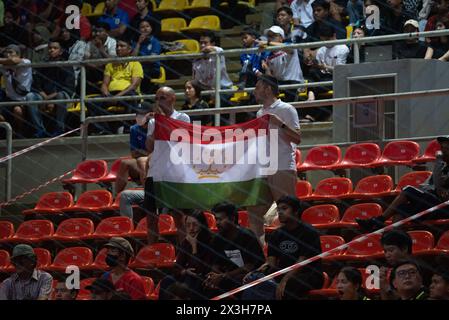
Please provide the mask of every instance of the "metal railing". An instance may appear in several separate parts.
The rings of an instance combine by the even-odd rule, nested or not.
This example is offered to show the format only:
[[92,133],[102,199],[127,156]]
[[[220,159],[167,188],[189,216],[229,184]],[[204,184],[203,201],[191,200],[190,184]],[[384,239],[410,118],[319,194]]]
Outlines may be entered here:
[[[8,159],[6,162],[6,169],[5,190],[5,194],[4,198],[5,202],[9,201],[11,198],[11,188],[12,166],[12,159]],[[12,132],[13,134],[12,128],[9,123],[5,122],[0,122],[0,127],[4,128],[6,132],[6,153],[5,155],[7,156],[12,154]]]

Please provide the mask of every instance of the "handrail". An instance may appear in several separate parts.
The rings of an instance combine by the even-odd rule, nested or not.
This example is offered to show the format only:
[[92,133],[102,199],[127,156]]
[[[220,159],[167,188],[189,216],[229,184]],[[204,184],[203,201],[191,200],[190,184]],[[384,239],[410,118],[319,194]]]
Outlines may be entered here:
[[[5,190],[5,202],[9,201],[11,198],[11,188],[12,166],[12,159],[10,159],[6,161],[6,169]],[[6,131],[6,156],[12,154],[12,129],[11,125],[7,122],[0,122],[0,127],[3,127]]]

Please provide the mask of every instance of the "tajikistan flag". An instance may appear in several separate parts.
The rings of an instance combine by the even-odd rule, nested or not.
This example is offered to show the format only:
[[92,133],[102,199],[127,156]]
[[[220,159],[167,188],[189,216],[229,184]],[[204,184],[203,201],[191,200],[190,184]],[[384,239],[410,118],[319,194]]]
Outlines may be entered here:
[[229,201],[238,206],[249,206],[267,203],[269,189],[264,179],[266,175],[273,174],[277,169],[277,130],[269,130],[269,114],[245,123],[231,126],[217,127],[202,126],[198,123],[190,124],[157,114],[155,118],[155,129],[154,134],[155,142],[154,149],[150,162],[150,174],[153,178],[158,207],[186,209],[209,209],[215,204],[222,201]]

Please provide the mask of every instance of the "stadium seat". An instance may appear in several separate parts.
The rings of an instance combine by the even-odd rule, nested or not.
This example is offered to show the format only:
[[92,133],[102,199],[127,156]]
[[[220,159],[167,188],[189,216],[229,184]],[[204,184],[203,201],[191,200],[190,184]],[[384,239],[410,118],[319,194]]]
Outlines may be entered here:
[[295,160],[297,170],[301,165],[302,157],[301,151],[298,149],[296,149],[295,152]]
[[440,237],[438,241],[436,246],[432,249],[424,250],[420,250],[413,254],[419,256],[436,256],[445,255],[449,254],[449,231],[445,231]]
[[206,16],[201,16],[193,18],[190,22],[188,27],[184,28],[181,29],[182,32],[193,32],[214,31],[218,31],[221,29],[220,26],[220,20],[218,16],[210,15],[204,15]]
[[[331,235],[322,235],[324,236],[320,236],[320,238],[321,248],[322,252],[326,252],[345,244],[345,240],[341,236]],[[328,256],[322,259],[324,261],[335,255],[339,255],[345,250],[341,249],[343,250],[336,250],[335,252]]]
[[14,234],[14,226],[11,222],[7,221],[0,221],[0,240],[5,240],[12,237]]
[[337,277],[335,276],[330,282],[329,278],[329,276],[327,281],[329,285],[325,286],[324,283],[322,289],[308,291],[308,295],[314,297],[320,296],[318,297],[325,297],[327,298],[336,297],[338,294],[336,287],[337,281]]
[[91,13],[90,13],[84,16],[88,17],[97,17],[102,16],[105,8],[105,2],[99,2],[95,7],[93,11],[91,9]]
[[74,203],[73,196],[68,192],[51,192],[45,194],[41,196],[34,208],[35,209],[30,209],[22,211],[22,214],[27,215],[35,214],[58,213],[62,213],[62,210],[72,207]]
[[85,237],[85,239],[108,239],[112,237],[124,237],[129,236],[134,229],[133,225],[133,221],[128,217],[121,216],[119,217],[110,217],[102,220],[98,225],[95,231],[92,235]]
[[13,242],[17,243],[26,242],[37,242],[42,240],[53,235],[54,231],[54,226],[52,222],[48,220],[28,220],[30,221],[25,221],[21,223],[13,237],[1,240],[0,239],[0,243],[5,242]]
[[87,270],[96,270],[105,271],[110,269],[110,268],[106,263],[105,258],[106,260],[107,250],[109,249],[105,248],[102,248],[97,254],[93,263],[85,268]]
[[353,188],[351,180],[347,178],[326,178],[328,179],[321,180],[318,184],[316,188],[314,193],[310,196],[300,199],[306,201],[331,200],[335,200],[339,199],[343,196],[351,193]]
[[413,254],[418,254],[422,252],[428,251],[433,249],[435,245],[435,240],[433,234],[428,231],[417,230],[413,231],[408,231],[408,233],[412,239],[412,250]]
[[343,198],[348,199],[367,199],[378,198],[391,195],[391,191],[393,187],[393,182],[392,178],[388,175],[377,175],[375,176],[369,176],[362,179],[358,182],[355,189],[353,193],[343,196]]
[[147,300],[151,300],[151,294],[153,293],[154,289],[154,282],[152,278],[150,277],[142,276],[143,281],[144,279],[145,291],[145,295]]
[[401,177],[394,191],[392,191],[392,194],[396,195],[400,193],[404,187],[409,185],[412,186],[418,186],[423,183],[432,175],[432,171],[414,171],[405,174]]
[[72,177],[61,181],[65,184],[88,183],[99,183],[100,179],[107,175],[108,171],[108,167],[106,161],[102,160],[87,160],[78,164]]
[[91,278],[82,279],[80,282],[80,289],[76,300],[91,300],[91,292],[85,288],[90,285],[94,282],[96,278],[93,277]]
[[142,239],[147,237],[147,218],[145,217],[141,219],[135,228],[134,231],[129,234],[129,237],[137,238]]
[[238,211],[238,223],[241,227],[248,228],[250,227],[249,219],[249,215],[247,211],[245,211],[241,210],[243,211]]
[[83,239],[93,234],[94,230],[94,224],[91,219],[83,218],[71,218],[73,219],[68,219],[61,222],[58,227],[55,233],[51,237],[45,238],[45,240],[62,241],[78,241]]
[[213,232],[217,232],[218,230],[216,224],[215,216],[212,213],[208,212],[204,212],[204,214],[206,218],[208,225],[209,229]]
[[296,184],[296,196],[300,199],[304,198],[302,197],[307,197],[311,195],[312,195],[312,186],[310,183],[310,182],[303,180],[298,180]]
[[92,191],[87,191],[81,194],[75,205],[69,208],[61,210],[65,213],[74,212],[100,212],[106,207],[110,207],[112,203],[112,195],[109,191],[105,190],[90,190]]
[[12,272],[13,268],[10,261],[10,255],[8,251],[4,250],[0,250],[0,272]]
[[144,247],[140,250],[135,258],[129,265],[130,268],[168,268],[173,267],[176,262],[175,248],[172,244],[166,243],[155,243]]
[[158,78],[151,78],[150,82],[152,83],[161,85],[165,83],[166,81],[166,72],[164,67],[160,66],[160,74]]
[[81,13],[81,15],[86,17],[89,16],[92,12],[92,5],[88,3],[84,2],[82,6]]
[[308,208],[302,213],[301,218],[302,221],[312,225],[316,228],[321,229],[325,229],[331,227],[340,220],[339,210],[335,205],[326,204],[322,205],[318,205]]
[[159,16],[165,16],[173,14],[176,12],[182,12],[189,2],[185,0],[162,0],[159,4],[159,6],[153,12]]
[[[365,261],[373,259],[381,258],[384,256],[383,249],[380,243],[381,234],[369,234],[366,240],[361,241],[357,241],[351,242],[346,250],[340,255],[331,256],[328,260],[335,261]],[[353,239],[354,241],[355,239],[366,236],[364,234]]]
[[193,39],[182,39],[174,41],[183,44],[183,49],[165,52],[166,55],[178,54],[182,54],[199,53],[200,51],[200,45],[198,41]]
[[271,233],[277,229],[281,226],[281,224],[278,217],[276,217],[271,223],[270,225],[264,227],[264,231],[266,235],[267,234]]
[[187,27],[187,23],[185,19],[183,18],[167,18],[161,20],[161,29],[160,34],[165,37],[171,35],[179,35],[182,28],[186,28]]
[[239,90],[238,86],[232,86],[232,89],[235,90],[235,91],[233,95],[230,99],[231,102],[236,103],[241,103],[245,101],[249,101],[251,97],[250,93],[245,91],[239,91]]
[[308,152],[304,162],[296,169],[300,172],[311,170],[332,170],[332,166],[333,166],[341,161],[341,151],[339,147],[330,145],[328,146],[319,146],[311,148]]
[[362,203],[360,204],[356,204],[346,209],[340,222],[335,226],[341,228],[359,228],[359,226],[354,219],[358,218],[367,219],[373,217],[380,216],[383,211],[382,207],[376,203]]
[[172,216],[168,214],[160,214],[158,218],[158,226],[159,234],[162,235],[168,236],[177,234],[177,230],[173,216]]
[[52,257],[50,251],[44,248],[33,248],[35,255],[36,253],[37,261],[37,269],[41,269],[45,268],[50,265],[51,265],[52,261]]
[[49,267],[42,268],[47,271],[58,272],[65,272],[66,268],[71,265],[77,266],[80,270],[84,270],[93,263],[93,254],[90,248],[84,247],[69,247],[71,248],[66,248],[58,252],[53,262]]
[[158,284],[150,296],[150,300],[158,300],[159,298],[159,294],[161,281],[160,283],[160,280]]
[[381,154],[381,149],[377,144],[373,143],[361,143],[349,146],[345,153],[343,160],[339,163],[332,166],[332,170],[345,169],[359,168],[368,167],[374,163],[380,158]]
[[413,161],[418,157],[420,150],[419,146],[416,142],[412,141],[395,141],[387,143],[384,149],[381,158],[369,167],[390,166],[395,166],[404,165],[408,166],[413,165]]
[[423,155],[411,161],[415,164],[420,164],[434,161],[436,158],[435,153],[436,155],[436,152],[441,150],[441,146],[440,145],[436,139],[435,139],[430,142],[429,143],[426,148]]
[[[249,0],[247,1],[238,1],[237,4],[238,6],[243,8],[254,9],[256,4],[256,1],[254,0]],[[229,7],[229,5],[227,1],[224,1],[220,3],[220,6],[223,11]]]
[[193,0],[192,2],[185,7],[185,11],[189,12],[187,13],[194,12],[202,12],[207,11],[211,9],[211,1],[209,0]]
[[117,177],[117,174],[119,170],[122,159],[129,159],[129,157],[121,157],[123,158],[116,159],[112,164],[109,172],[103,177],[99,179],[99,182],[105,182],[103,183],[111,182],[115,182]]

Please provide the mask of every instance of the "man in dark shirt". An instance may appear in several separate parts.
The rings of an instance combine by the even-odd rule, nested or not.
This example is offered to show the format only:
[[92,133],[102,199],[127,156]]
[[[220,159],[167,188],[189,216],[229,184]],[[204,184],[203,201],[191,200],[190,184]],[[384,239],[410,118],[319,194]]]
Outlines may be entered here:
[[[405,40],[404,40],[393,43],[393,58],[396,59],[424,58],[427,50],[427,47],[425,43],[421,41],[417,38],[410,38]],[[403,33],[413,33],[419,31],[419,26],[418,21],[410,19],[404,23]]]
[[400,300],[426,300],[427,296],[425,288],[423,284],[423,274],[419,265],[415,262],[411,260],[404,260],[399,263],[391,272],[391,277],[390,281],[392,285],[396,290]]
[[415,14],[407,11],[403,5],[402,0],[388,0],[388,4],[382,11],[381,7],[381,29],[383,34],[395,34],[402,33],[405,22],[411,19],[414,19]]
[[315,21],[306,29],[307,37],[305,42],[313,42],[320,41],[319,29],[319,25],[323,24],[332,26],[335,30],[337,39],[346,39],[346,30],[344,26],[338,21],[330,17],[330,3],[325,0],[315,0],[312,4],[314,19]]

